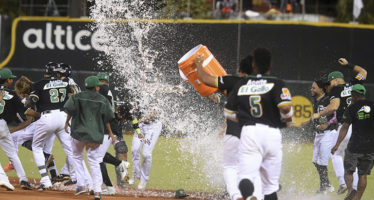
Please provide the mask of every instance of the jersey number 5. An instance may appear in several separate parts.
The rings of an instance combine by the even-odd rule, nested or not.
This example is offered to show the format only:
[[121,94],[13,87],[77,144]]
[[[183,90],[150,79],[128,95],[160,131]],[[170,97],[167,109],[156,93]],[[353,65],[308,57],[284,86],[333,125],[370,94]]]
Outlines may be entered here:
[[261,96],[250,96],[249,100],[250,106],[250,111],[252,116],[256,118],[260,118],[263,114],[261,102]]
[[0,113],[1,115],[4,111],[5,106],[5,102],[3,99],[0,103]]
[[[60,88],[62,89],[52,89],[49,91],[50,95],[50,99],[51,103],[55,103],[64,102],[64,101],[66,97],[66,89],[64,88]],[[62,94],[60,98],[59,97],[59,93],[61,93]]]

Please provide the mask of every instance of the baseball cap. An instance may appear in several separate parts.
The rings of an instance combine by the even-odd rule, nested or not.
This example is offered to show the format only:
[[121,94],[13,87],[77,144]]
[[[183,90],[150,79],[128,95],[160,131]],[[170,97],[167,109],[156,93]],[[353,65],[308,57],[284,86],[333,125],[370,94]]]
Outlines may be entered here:
[[344,78],[344,76],[341,72],[337,71],[335,71],[328,74],[328,81],[330,81],[337,78]]
[[364,86],[360,84],[355,84],[354,86],[353,84],[352,91],[353,92],[355,92],[359,94],[364,95],[366,94],[366,90]]
[[85,81],[85,87],[87,88],[91,88],[102,85],[104,84],[100,82],[97,76],[90,76],[86,78]]
[[8,78],[14,79],[17,77],[13,75],[11,70],[9,68],[5,68],[1,70],[0,71],[0,79],[10,79]]
[[186,197],[190,195],[187,195],[183,189],[178,189],[177,191],[176,189],[175,196],[176,199],[181,199]]
[[103,72],[99,72],[96,76],[97,76],[99,80],[104,80],[108,82],[109,82],[109,75]]

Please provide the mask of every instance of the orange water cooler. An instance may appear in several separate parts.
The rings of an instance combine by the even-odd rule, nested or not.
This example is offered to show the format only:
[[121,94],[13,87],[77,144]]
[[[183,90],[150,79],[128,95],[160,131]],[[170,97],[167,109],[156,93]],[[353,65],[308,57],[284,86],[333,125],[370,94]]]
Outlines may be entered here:
[[196,56],[199,55],[204,56],[203,69],[211,75],[216,76],[223,76],[227,74],[226,72],[217,60],[215,59],[213,55],[206,46],[200,44],[192,49],[181,58],[178,62],[178,66],[181,77],[185,80],[191,83],[198,93],[199,92],[202,96],[206,97],[210,95],[218,90],[217,88],[210,87],[201,82],[198,75],[196,67],[193,61]]

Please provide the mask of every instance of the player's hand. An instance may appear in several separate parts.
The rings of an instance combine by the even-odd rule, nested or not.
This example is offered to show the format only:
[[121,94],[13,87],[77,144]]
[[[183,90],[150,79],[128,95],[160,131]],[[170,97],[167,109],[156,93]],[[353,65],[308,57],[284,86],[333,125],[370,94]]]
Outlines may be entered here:
[[320,114],[318,113],[314,113],[312,117],[312,120],[320,118]]
[[199,55],[197,55],[194,59],[194,63],[196,66],[203,65],[201,64],[205,61],[204,60],[203,56]]
[[141,140],[145,137],[140,133],[139,135],[138,133],[138,138]]
[[0,101],[2,101],[4,96],[5,96],[5,91],[0,89]]
[[70,126],[68,122],[66,123],[65,124],[65,128],[64,126],[65,132],[69,134],[69,128]]
[[111,134],[110,133],[108,139],[111,139],[113,144],[115,143],[117,137],[115,135]]
[[329,124],[327,123],[323,123],[325,124],[321,124],[316,127],[319,131],[323,131],[323,130],[327,129],[327,128]]
[[343,66],[347,66],[348,65],[348,61],[344,58],[339,58],[338,60],[339,64]]
[[331,154],[333,154],[337,151],[339,146],[335,145],[331,150]]

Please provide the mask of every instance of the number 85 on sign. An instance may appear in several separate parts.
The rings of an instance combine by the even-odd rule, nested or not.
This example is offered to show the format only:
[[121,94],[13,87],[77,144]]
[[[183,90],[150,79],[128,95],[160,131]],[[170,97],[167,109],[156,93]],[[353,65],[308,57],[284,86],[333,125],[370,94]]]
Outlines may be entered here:
[[292,98],[292,105],[294,110],[293,117],[294,126],[300,127],[302,123],[307,121],[312,117],[313,113],[313,106],[310,100],[307,98],[303,96],[295,96],[293,97]]

